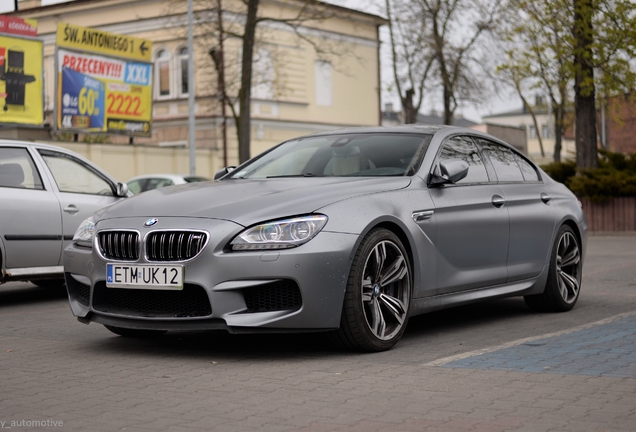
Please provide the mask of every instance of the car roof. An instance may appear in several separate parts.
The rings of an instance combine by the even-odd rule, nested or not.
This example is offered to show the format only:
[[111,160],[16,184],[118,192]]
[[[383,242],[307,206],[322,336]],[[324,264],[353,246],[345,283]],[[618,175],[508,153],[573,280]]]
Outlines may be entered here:
[[454,126],[438,125],[406,124],[408,125],[388,126],[355,127],[339,129],[308,135],[306,136],[325,136],[343,134],[372,133],[404,133],[427,134],[434,134],[442,130],[465,131],[473,131],[472,129],[462,128]]

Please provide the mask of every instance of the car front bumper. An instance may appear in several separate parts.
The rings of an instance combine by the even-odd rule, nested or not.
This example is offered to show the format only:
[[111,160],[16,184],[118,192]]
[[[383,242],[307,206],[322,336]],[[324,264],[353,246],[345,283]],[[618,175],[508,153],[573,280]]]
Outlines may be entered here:
[[[106,264],[119,262],[104,259],[96,250],[97,243],[90,249],[72,244],[65,249],[64,264],[70,305],[73,313],[82,323],[94,322],[126,328],[168,330],[188,330],[225,329],[231,332],[260,332],[329,330],[339,327],[345,289],[357,236],[352,234],[322,232],[306,244],[292,249],[269,251],[229,251],[226,246],[244,227],[228,221],[194,218],[167,218],[161,218],[161,229],[188,230],[203,230],[209,234],[209,242],[201,253],[190,261],[165,263],[184,265],[184,290],[167,292],[163,290],[106,288]],[[98,230],[142,227],[145,219],[132,218],[99,221]],[[160,263],[147,261],[142,252],[136,264],[155,265]],[[148,310],[149,303],[161,308],[159,313]],[[140,228],[142,239],[152,228]]]

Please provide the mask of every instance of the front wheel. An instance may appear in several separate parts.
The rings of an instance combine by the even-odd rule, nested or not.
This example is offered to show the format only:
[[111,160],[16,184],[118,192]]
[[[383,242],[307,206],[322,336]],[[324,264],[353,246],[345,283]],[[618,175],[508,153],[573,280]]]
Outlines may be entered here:
[[557,234],[551,256],[547,283],[543,293],[524,297],[526,303],[532,310],[543,312],[562,312],[571,310],[579,298],[582,274],[582,254],[580,245],[576,235],[570,226],[563,225]]
[[339,344],[352,349],[363,351],[374,352],[387,350],[394,346],[403,334],[407,324],[412,290],[412,278],[408,255],[400,239],[391,231],[381,228],[371,230],[363,240],[354,258],[348,280],[341,319],[340,327],[333,336]]
[[124,328],[113,326],[108,325],[104,325],[104,327],[113,333],[122,336],[126,337],[141,338],[145,338],[156,337],[167,332],[164,330],[154,330],[134,329]]

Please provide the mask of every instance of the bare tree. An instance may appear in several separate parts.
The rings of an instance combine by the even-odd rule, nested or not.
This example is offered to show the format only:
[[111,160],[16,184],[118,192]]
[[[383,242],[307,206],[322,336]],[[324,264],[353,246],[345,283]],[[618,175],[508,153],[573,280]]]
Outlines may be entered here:
[[[251,124],[251,111],[252,91],[254,86],[255,62],[258,56],[257,47],[265,36],[264,24],[269,23],[273,27],[293,31],[298,41],[305,42],[312,46],[319,58],[325,58],[338,52],[338,43],[330,43],[303,32],[302,28],[313,23],[318,23],[335,16],[333,7],[316,0],[296,0],[275,4],[279,9],[279,15],[272,15],[272,7],[269,16],[261,7],[266,0],[242,0],[223,3],[218,0],[202,0],[202,8],[208,13],[202,23],[205,43],[209,45],[208,49],[218,74],[226,75],[229,68],[235,70],[240,79],[238,89],[227,80],[219,81],[219,99],[229,108],[236,125],[238,142],[239,162],[243,162],[250,158]],[[228,62],[227,50],[223,50],[223,42],[238,42],[240,59],[234,66]],[[267,69],[271,72],[272,64]]]
[[461,100],[471,100],[483,90],[483,82],[478,73],[479,60],[477,46],[483,35],[494,27],[500,10],[500,0],[416,0],[419,7],[418,11],[423,21],[430,30],[430,36],[431,48],[436,61],[437,74],[441,84],[444,109],[444,124],[451,124],[455,112]]
[[[531,69],[528,64],[528,58],[524,56],[520,58],[516,54],[514,49],[505,51],[506,60],[497,66],[496,71],[497,77],[513,88],[522,101],[525,108],[531,116],[535,130],[539,132],[540,130],[534,109],[526,97],[527,87],[535,88],[531,83],[528,87],[527,82],[535,78],[531,73]],[[545,158],[545,151],[541,134],[537,133],[541,156]]]
[[[511,0],[506,10],[508,19],[502,21],[508,24],[500,26],[499,32],[504,46],[504,60],[498,63],[497,71],[516,91],[533,118],[541,146],[542,142],[541,132],[538,127],[534,113],[522,90],[539,91],[548,95],[554,122],[554,131],[555,143],[553,155],[554,161],[561,161],[562,138],[566,128],[566,108],[571,100],[569,91],[573,76],[571,65],[571,24],[569,0],[535,0],[531,2],[520,0]],[[524,87],[522,81],[527,83]],[[543,147],[541,152],[544,157]]]
[[424,98],[425,86],[435,60],[428,40],[429,34],[426,22],[422,22],[421,16],[414,14],[414,6],[412,2],[385,0],[385,10],[388,19],[392,61],[392,67],[394,82],[402,104],[404,123],[410,124],[415,123]]

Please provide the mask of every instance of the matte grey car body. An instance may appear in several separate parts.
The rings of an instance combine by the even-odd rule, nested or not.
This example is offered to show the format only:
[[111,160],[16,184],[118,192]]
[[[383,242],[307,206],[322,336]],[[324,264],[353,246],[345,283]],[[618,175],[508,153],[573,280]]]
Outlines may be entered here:
[[119,200],[123,189],[114,179],[90,162],[75,153],[56,146],[13,141],[0,141],[0,275],[0,283],[12,280],[31,280],[43,285],[50,283],[63,284],[62,251],[71,241],[76,230],[81,222],[100,208],[110,205]]
[[[131,198],[96,213],[89,244],[71,244],[65,251],[65,269],[71,309],[82,323],[97,322],[122,335],[142,335],[152,331],[222,329],[232,332],[333,331],[334,340],[350,348],[369,351],[386,350],[398,341],[410,316],[488,298],[523,296],[534,310],[569,310],[578,299],[587,228],[579,201],[565,186],[556,182],[510,146],[490,136],[471,130],[451,127],[411,126],[387,128],[357,128],[309,136],[287,142],[237,167],[219,181],[163,188]],[[107,265],[117,268],[131,267],[140,279],[145,268],[159,270],[165,265],[177,265],[183,270],[184,286],[166,290],[139,285],[107,287]],[[181,234],[202,243],[194,249],[182,245]]]

